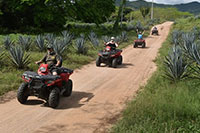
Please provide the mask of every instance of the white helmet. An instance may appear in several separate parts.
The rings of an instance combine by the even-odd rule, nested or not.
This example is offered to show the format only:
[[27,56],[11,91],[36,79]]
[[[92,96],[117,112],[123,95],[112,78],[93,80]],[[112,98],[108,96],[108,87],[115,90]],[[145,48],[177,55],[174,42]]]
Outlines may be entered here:
[[111,40],[115,40],[115,37],[111,37]]

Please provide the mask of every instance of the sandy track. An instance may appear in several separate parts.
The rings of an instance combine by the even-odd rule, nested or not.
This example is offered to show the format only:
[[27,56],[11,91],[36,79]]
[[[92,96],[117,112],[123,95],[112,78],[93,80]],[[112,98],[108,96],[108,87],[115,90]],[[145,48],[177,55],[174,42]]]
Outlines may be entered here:
[[5,133],[9,133],[14,132],[18,133],[43,132],[66,132],[73,133],[75,132],[80,133],[101,132],[105,132],[115,120],[125,106],[125,102],[133,97],[139,87],[144,85],[147,80],[156,69],[156,66],[153,62],[161,45],[167,37],[172,22],[166,22],[157,26],[161,36],[150,36],[146,38],[147,48],[144,49],[140,48],[134,49],[130,46],[123,50],[123,56],[124,60],[123,65],[116,69],[105,67],[96,67],[94,62],[85,66],[81,69],[75,71],[71,77],[74,83],[74,90],[72,96],[68,98],[62,98],[58,109],[53,109],[43,106],[43,101],[38,100],[34,97],[30,97],[27,105],[22,105],[18,103],[16,99],[10,101],[2,104],[0,104],[0,132]]

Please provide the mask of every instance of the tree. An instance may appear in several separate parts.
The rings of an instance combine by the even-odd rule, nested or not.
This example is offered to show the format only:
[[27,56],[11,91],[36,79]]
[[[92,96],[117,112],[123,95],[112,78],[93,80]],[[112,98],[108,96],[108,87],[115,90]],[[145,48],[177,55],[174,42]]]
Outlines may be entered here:
[[119,28],[119,23],[121,15],[123,10],[122,10],[126,3],[126,0],[121,0],[121,3],[119,8],[118,15],[114,24],[113,29],[116,30]]
[[150,11],[150,7],[141,7],[140,10],[141,13],[144,19],[145,19],[146,15],[148,15]]
[[110,15],[115,11],[115,4],[114,0],[75,0],[74,5],[74,9],[73,7],[74,13],[74,17],[75,19],[83,21],[83,22],[99,24],[105,22]]

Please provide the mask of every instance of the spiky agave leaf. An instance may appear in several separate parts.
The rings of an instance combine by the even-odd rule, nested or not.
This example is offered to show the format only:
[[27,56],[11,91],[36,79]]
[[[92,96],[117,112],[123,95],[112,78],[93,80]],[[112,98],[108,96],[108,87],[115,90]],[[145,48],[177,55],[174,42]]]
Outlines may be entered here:
[[119,35],[115,37],[115,42],[120,43],[122,41],[122,37],[123,36]]
[[16,47],[11,47],[9,51],[10,55],[10,58],[12,62],[15,67],[21,69],[26,67],[30,62],[29,54],[25,54],[24,50],[19,46],[14,46]]
[[106,43],[110,41],[110,37],[108,36],[102,36],[102,40]]
[[176,45],[175,44],[169,53],[167,57],[165,57],[164,63],[166,68],[165,71],[165,77],[171,80],[172,81],[176,81],[184,79],[188,77],[189,76],[188,65],[183,59],[182,55],[182,51],[180,47]]
[[63,41],[64,40],[66,44],[71,43],[72,40],[74,36],[72,36],[74,35],[67,31],[62,31],[61,33],[63,37]]
[[97,47],[99,46],[99,40],[97,36],[94,32],[90,32],[90,34],[88,36],[89,39],[94,46]]
[[86,46],[85,47],[85,42],[84,38],[78,38],[76,41],[76,48],[78,53],[82,54],[86,54],[88,50]]
[[11,40],[9,36],[6,36],[4,39],[4,45],[5,49],[9,50],[10,48],[14,43],[15,42]]
[[46,48],[44,40],[44,37],[42,35],[38,35],[36,38],[36,44],[35,42],[36,46],[41,50],[39,51],[44,51]]
[[50,44],[52,46],[56,37],[55,36],[53,33],[48,33],[49,34],[46,34],[45,38],[47,41],[49,46]]
[[27,36],[19,36],[19,43],[23,48],[24,50],[28,51],[30,48],[32,41],[31,42],[31,37]]
[[176,45],[178,45],[182,43],[182,36],[183,32],[182,31],[174,30],[172,33],[172,43]]
[[55,52],[59,55],[61,55],[67,47],[69,44],[70,43],[66,43],[66,41],[64,39],[62,40],[55,39],[53,44],[53,48]]
[[126,31],[123,31],[121,34],[121,38],[122,42],[127,42],[128,40],[128,36]]

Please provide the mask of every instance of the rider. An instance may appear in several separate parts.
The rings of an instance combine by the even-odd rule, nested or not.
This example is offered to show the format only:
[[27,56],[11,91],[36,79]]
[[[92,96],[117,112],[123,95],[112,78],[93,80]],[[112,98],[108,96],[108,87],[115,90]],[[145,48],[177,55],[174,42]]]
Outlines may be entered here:
[[113,48],[114,49],[119,46],[118,45],[114,40],[115,40],[115,37],[111,37],[111,41],[110,41],[104,44],[107,45]]
[[139,33],[137,28],[136,32],[137,30],[138,39],[143,39],[143,35],[145,31],[145,29],[142,33],[141,30]]
[[154,27],[153,30],[157,30],[157,27]]
[[[52,46],[48,46],[47,49],[47,54],[39,61],[34,62],[37,64],[43,63],[43,62],[47,64],[48,64],[48,65],[50,68],[54,66],[59,67],[61,64],[61,59],[54,51]],[[51,71],[53,75],[57,75],[59,72],[58,73],[59,70],[55,68],[54,67]]]

